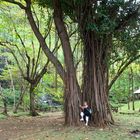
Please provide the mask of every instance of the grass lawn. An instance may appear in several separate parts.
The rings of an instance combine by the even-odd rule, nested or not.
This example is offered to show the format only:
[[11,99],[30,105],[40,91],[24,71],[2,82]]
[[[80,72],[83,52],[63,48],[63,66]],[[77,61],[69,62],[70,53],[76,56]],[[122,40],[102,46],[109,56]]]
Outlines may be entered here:
[[[33,135],[39,140],[45,140],[43,139],[50,140],[136,140],[137,138],[130,135],[129,133],[131,130],[138,129],[140,128],[140,120],[139,118],[140,116],[126,116],[128,115],[123,116],[118,114],[117,113],[114,117],[116,121],[116,125],[108,127],[109,128],[102,129],[91,127],[84,127],[84,126],[80,128],[69,128],[65,127],[65,128],[60,126],[59,128],[58,125],[55,129],[52,127],[48,130],[47,131],[45,130],[39,134]],[[140,137],[139,138],[140,140]]]
[[128,110],[128,104],[124,104],[123,106],[119,108],[119,112],[136,112],[137,113],[139,111],[140,107],[140,100],[136,100],[138,101],[135,101],[134,105],[135,103],[135,111],[132,110],[132,102],[130,102],[130,110]]
[[129,133],[130,131],[138,129],[140,130],[140,114],[130,115],[122,115],[118,113],[114,113],[115,125],[107,127],[108,128],[103,129],[92,127],[88,127],[84,126],[84,124],[80,127],[67,127],[63,126],[64,119],[63,117],[63,113],[59,112],[52,113],[44,113],[43,116],[33,117],[28,116],[27,117],[25,113],[20,113],[16,116],[9,117],[6,119],[0,120],[0,140],[52,140],[140,140],[140,136],[139,138],[137,138]]

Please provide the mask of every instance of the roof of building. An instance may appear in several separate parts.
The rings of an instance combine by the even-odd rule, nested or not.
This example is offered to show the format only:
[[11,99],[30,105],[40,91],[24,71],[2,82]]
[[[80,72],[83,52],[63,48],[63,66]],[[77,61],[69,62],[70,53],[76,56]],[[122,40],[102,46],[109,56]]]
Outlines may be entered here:
[[139,89],[135,91],[134,94],[140,94],[140,89]]

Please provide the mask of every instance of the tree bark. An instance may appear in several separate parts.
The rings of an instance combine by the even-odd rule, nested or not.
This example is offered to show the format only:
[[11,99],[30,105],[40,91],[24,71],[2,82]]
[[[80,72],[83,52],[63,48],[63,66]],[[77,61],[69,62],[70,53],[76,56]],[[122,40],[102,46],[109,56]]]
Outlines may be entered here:
[[29,90],[30,94],[30,115],[33,116],[37,116],[39,114],[36,112],[35,105],[35,100],[34,87],[33,85],[30,85],[30,92]]
[[65,124],[69,126],[72,126],[79,125],[79,120],[80,120],[79,116],[80,110],[79,111],[80,100],[79,96],[80,92],[80,88],[77,79],[76,74],[76,70],[74,66],[74,64],[72,52],[70,43],[68,35],[63,19],[63,15],[61,7],[60,2],[59,0],[55,0],[53,1],[54,13],[54,19],[57,31],[61,41],[62,45],[63,53],[64,53],[65,67],[65,78],[64,83],[65,87],[64,94],[64,106],[65,120]]
[[97,36],[91,31],[86,31],[82,33],[84,45],[84,63],[83,82],[83,101],[87,101],[91,107],[93,111],[92,116],[92,123],[96,125],[96,126],[103,127],[109,124],[110,123],[114,123],[114,122],[109,105],[108,100],[108,66],[107,61],[108,63],[108,57],[109,45],[106,41],[108,37],[106,36],[103,38],[97,38]]

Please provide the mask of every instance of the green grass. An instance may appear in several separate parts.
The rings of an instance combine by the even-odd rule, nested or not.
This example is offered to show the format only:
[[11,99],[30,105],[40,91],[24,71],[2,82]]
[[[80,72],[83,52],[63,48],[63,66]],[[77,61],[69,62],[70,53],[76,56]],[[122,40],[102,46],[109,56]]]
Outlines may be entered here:
[[10,112],[7,113],[11,116],[18,117],[25,116],[29,116],[29,112],[26,112],[20,111],[16,113]]
[[78,127],[65,127],[61,125],[55,125],[55,127],[47,127],[40,131],[40,132],[27,136],[22,137],[20,138],[24,140],[32,138],[35,140],[140,140],[140,136],[139,138],[137,138],[131,135],[130,134],[129,132],[136,129],[139,129],[140,123],[139,116],[132,115],[128,115],[114,114],[115,124],[115,125],[107,127],[108,128],[103,129],[92,127],[84,127],[86,126]]
[[8,117],[2,114],[0,114],[0,120],[5,119]]
[[21,112],[13,113],[11,110],[9,113],[8,111],[8,116],[4,115],[5,114],[0,113],[0,120],[5,119],[9,116],[10,118],[10,116],[15,117],[23,117],[21,116],[25,117],[23,116],[29,116],[29,113],[28,112],[24,112],[20,111]]
[[[28,112],[20,112],[16,114],[9,114],[21,118],[16,118],[18,121],[16,122],[14,119],[15,123],[14,121],[15,124],[20,120],[21,125],[18,134],[18,131],[14,131],[15,135],[14,134],[14,138],[9,138],[12,140],[20,140],[18,139],[25,140],[140,140],[140,136],[138,139],[134,136],[130,135],[130,131],[138,129],[140,129],[140,114],[130,115],[123,115],[118,113],[114,113],[113,116],[115,121],[115,125],[109,126],[104,129],[97,128],[93,127],[85,127],[84,124],[80,127],[67,127],[63,126],[63,122],[59,120],[62,116],[62,112],[56,112],[44,113],[42,117],[33,118],[28,116],[27,117]],[[11,125],[11,120],[6,120],[10,122],[6,125]],[[41,123],[42,123],[47,125],[40,126]],[[50,118],[55,119],[51,121],[50,122]],[[28,122],[29,126],[26,126],[27,124],[27,120]],[[18,128],[18,126],[14,126],[14,128]],[[58,117],[58,120],[56,118],[54,117]],[[40,121],[43,119],[45,121]],[[29,132],[24,130],[29,130]],[[2,117],[1,114],[0,117]],[[35,126],[37,127],[32,127]]]
[[121,107],[119,109],[120,112],[138,112],[140,108],[140,100],[136,100],[138,101],[135,101],[135,111],[132,110],[132,102],[130,102],[130,110],[128,110],[128,104],[125,104]]
[[[115,125],[107,127],[108,128],[103,129],[92,127],[87,127],[83,126],[79,127],[64,127],[63,124],[59,124],[54,118],[54,123],[53,121],[52,125],[46,125],[43,129],[43,126],[40,130],[38,127],[29,134],[24,133],[24,135],[19,135],[21,136],[13,139],[14,140],[20,140],[18,139],[25,140],[71,140],[140,140],[140,136],[139,138],[137,138],[134,136],[130,135],[130,131],[138,129],[140,130],[140,113],[138,113],[138,109],[140,108],[140,101],[136,101],[135,104],[136,111],[137,113],[133,115],[124,115],[117,113],[115,113],[113,114],[115,122]],[[30,113],[26,112],[20,111],[16,114],[13,113],[12,110],[7,113],[11,116],[17,117],[21,117],[20,120],[29,117],[28,114]],[[47,119],[47,116],[52,117],[61,115],[62,113],[57,114],[56,112],[52,113],[53,112],[49,113],[40,112],[39,114]],[[129,105],[125,104],[121,107],[121,110],[119,107],[119,111],[122,112],[132,112],[132,107],[130,111],[128,111],[128,106]],[[0,120],[5,119],[8,117],[1,114],[0,115]],[[130,104],[131,107],[132,105],[132,101]],[[25,128],[21,129],[24,130]],[[31,119],[30,117],[29,121]],[[35,122],[38,123],[40,122]]]

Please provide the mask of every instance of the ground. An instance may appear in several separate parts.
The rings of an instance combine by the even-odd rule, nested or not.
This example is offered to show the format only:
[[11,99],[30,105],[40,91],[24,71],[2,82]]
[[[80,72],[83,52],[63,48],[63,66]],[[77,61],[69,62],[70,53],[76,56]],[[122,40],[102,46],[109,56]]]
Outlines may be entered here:
[[87,127],[83,125],[84,126],[78,127],[65,127],[63,124],[64,120],[63,115],[61,112],[54,112],[52,113],[46,113],[41,116],[36,117],[24,116],[17,115],[13,117],[9,117],[5,119],[1,119],[0,122],[0,140],[133,140],[140,139],[140,137],[138,138],[137,138],[129,133],[132,130],[140,129],[140,114],[134,115],[120,115],[119,113],[114,114],[115,121],[116,121],[114,126],[110,126],[104,129],[97,128],[93,127]]

